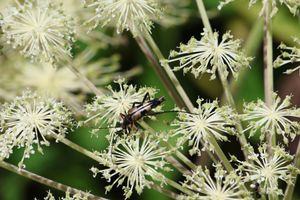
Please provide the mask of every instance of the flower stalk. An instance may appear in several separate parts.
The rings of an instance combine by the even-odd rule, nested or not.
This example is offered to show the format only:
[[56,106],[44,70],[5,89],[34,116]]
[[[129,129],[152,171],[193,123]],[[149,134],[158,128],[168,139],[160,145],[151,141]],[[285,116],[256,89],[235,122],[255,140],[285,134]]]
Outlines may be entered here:
[[[264,85],[265,101],[267,106],[269,107],[273,104],[272,95],[274,89],[273,82],[273,53],[272,32],[272,28],[271,24],[272,20],[271,18],[272,8],[272,1],[267,1],[264,10],[264,43],[263,47],[264,51]],[[269,150],[270,151],[272,146],[275,147],[276,145],[276,134],[269,134],[268,138]]]
[[23,169],[17,167],[4,161],[0,161],[0,167],[9,171],[17,174],[24,177],[34,181],[42,184],[56,189],[64,192],[68,192],[75,195],[76,194],[81,194],[84,196],[88,196],[86,197],[90,200],[107,200],[106,198],[95,196],[82,191],[71,187],[54,181],[43,177]]

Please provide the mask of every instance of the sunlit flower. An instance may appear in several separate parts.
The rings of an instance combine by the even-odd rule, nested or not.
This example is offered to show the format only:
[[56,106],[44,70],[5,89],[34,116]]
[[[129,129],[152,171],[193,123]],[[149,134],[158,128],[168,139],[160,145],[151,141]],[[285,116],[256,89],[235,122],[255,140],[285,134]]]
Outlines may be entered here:
[[[19,164],[21,167],[25,158],[29,158],[31,154],[35,153],[34,145],[37,145],[37,150],[42,153],[42,149],[40,145],[50,145],[48,137],[52,137],[58,140],[60,137],[64,137],[68,130],[68,126],[72,125],[71,117],[71,113],[60,103],[51,98],[38,96],[38,95],[29,91],[25,91],[22,96],[15,98],[13,102],[2,105],[0,116],[1,122],[0,132],[1,134],[1,140],[6,140],[5,142],[10,146],[7,149],[14,147],[21,148],[25,148],[22,159]],[[3,141],[0,143],[3,144]]]
[[61,9],[61,5],[52,3],[51,1],[45,0],[28,0],[23,4],[17,3],[17,7],[9,7],[3,11],[3,18],[1,21],[1,28],[2,26],[4,40],[6,40],[8,44],[17,49],[25,56],[35,61],[47,61],[54,62],[71,56],[70,50],[73,39],[74,31],[71,19],[66,16]]
[[180,126],[174,130],[175,135],[180,135],[179,141],[180,143],[188,140],[189,144],[192,148],[190,151],[191,154],[200,154],[200,150],[199,147],[201,142],[208,146],[209,148],[213,148],[209,142],[210,141],[209,137],[214,137],[218,140],[225,141],[228,139],[226,135],[228,133],[232,133],[235,120],[236,116],[230,107],[219,107],[217,100],[210,103],[203,103],[204,100],[198,99],[198,108],[194,108],[192,113],[179,112],[178,116],[178,120],[172,126]]
[[277,196],[279,195],[283,195],[282,190],[279,188],[278,181],[281,180],[287,183],[292,183],[294,178],[296,177],[294,173],[298,171],[297,169],[290,164],[293,159],[293,157],[286,152],[283,148],[277,147],[273,148],[273,153],[271,157],[267,151],[267,147],[268,146],[264,145],[258,148],[259,153],[255,153],[252,148],[247,148],[251,151],[249,151],[248,161],[242,161],[236,160],[240,165],[238,170],[243,176],[245,182],[251,182],[251,187],[255,187],[255,185],[259,185],[259,192],[262,194],[268,194]]
[[188,199],[207,200],[237,200],[242,199],[246,200],[251,198],[249,193],[242,189],[243,183],[240,177],[232,173],[228,173],[222,169],[221,163],[216,166],[216,171],[214,174],[214,178],[212,178],[208,169],[203,170],[201,166],[191,173],[191,175],[186,175],[186,180],[182,186],[185,187],[196,193],[192,196],[189,196]]
[[111,123],[114,125],[121,120],[120,115],[122,114],[126,114],[133,105],[133,103],[138,102],[142,102],[144,97],[147,92],[152,96],[156,93],[155,89],[151,88],[144,87],[137,89],[135,86],[124,83],[124,80],[121,79],[115,82],[119,84],[119,90],[114,90],[110,85],[108,88],[110,91],[110,93],[102,96],[97,96],[92,104],[87,105],[87,111],[91,117],[87,121],[94,119],[98,122],[106,122]]
[[258,100],[257,102],[253,102],[244,104],[244,113],[241,117],[241,120],[249,122],[247,129],[250,130],[250,137],[258,130],[262,132],[261,139],[263,139],[267,133],[272,135],[275,134],[281,135],[283,138],[285,143],[288,143],[288,138],[286,137],[291,137],[291,140],[295,138],[296,134],[299,134],[300,126],[299,122],[293,120],[290,118],[299,118],[300,114],[300,109],[293,107],[290,101],[292,96],[286,96],[284,100],[282,100],[274,92],[273,97],[273,103],[270,107],[266,106],[262,100]]
[[[294,42],[295,42],[297,46],[291,47],[288,46],[282,43],[279,47],[279,48],[282,52],[281,53],[274,62],[274,66],[275,68],[280,67],[284,65],[298,63],[300,62],[300,50],[299,45],[300,47],[300,41],[298,38],[294,38]],[[285,73],[289,74],[295,71],[300,69],[300,66],[296,67],[297,68],[287,70]]]
[[118,140],[113,149],[112,153],[105,155],[109,161],[106,164],[109,169],[99,170],[96,168],[92,168],[91,171],[96,175],[100,172],[108,182],[111,182],[113,177],[117,177],[112,183],[112,184],[106,187],[106,191],[110,191],[114,185],[123,185],[124,194],[126,199],[130,197],[134,188],[138,194],[142,194],[141,193],[145,187],[149,187],[153,182],[153,180],[157,181],[164,182],[164,176],[157,170],[168,170],[170,169],[164,165],[168,164],[164,160],[167,154],[166,148],[159,147],[159,143],[158,139],[154,140],[148,136],[144,137],[144,139],[141,139],[141,136],[134,136],[136,137],[123,139]]
[[152,20],[158,18],[160,11],[159,5],[156,0],[93,0],[93,2],[86,5],[86,7],[93,7],[95,10],[95,14],[87,23],[95,22],[94,28],[99,25],[103,27],[108,25],[111,26],[116,27],[117,33],[121,33],[125,30],[130,31],[135,35],[144,33],[145,31],[150,32],[153,24]]
[[174,63],[172,62],[177,62],[180,64],[174,68],[175,71],[182,70],[184,74],[190,71],[196,78],[201,74],[207,73],[211,74],[211,79],[216,79],[216,73],[219,69],[219,74],[226,78],[230,71],[235,78],[241,68],[249,66],[249,62],[251,58],[246,57],[241,48],[240,40],[232,40],[233,36],[229,33],[224,34],[220,41],[218,32],[214,32],[213,34],[206,30],[203,31],[202,37],[199,41],[192,37],[187,44],[180,44],[179,51],[171,51],[169,60],[165,61],[162,61],[162,65],[165,62]]

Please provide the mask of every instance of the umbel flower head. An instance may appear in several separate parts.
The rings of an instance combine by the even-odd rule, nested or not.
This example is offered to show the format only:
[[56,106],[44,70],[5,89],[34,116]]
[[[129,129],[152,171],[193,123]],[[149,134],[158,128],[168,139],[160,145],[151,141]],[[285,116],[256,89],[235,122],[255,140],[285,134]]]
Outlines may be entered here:
[[282,100],[275,92],[273,95],[273,104],[269,107],[261,100],[257,100],[257,102],[252,102],[244,104],[244,113],[241,117],[242,121],[247,121],[249,122],[247,130],[250,130],[250,137],[258,130],[262,131],[261,132],[261,140],[263,140],[267,133],[272,134],[277,134],[282,136],[284,143],[288,143],[288,137],[291,137],[291,140],[295,138],[296,134],[299,134],[300,127],[300,123],[290,118],[300,118],[300,109],[293,107],[290,101],[292,96],[287,96]]
[[[281,53],[274,62],[274,66],[275,68],[280,67],[284,65],[298,63],[300,62],[300,50],[299,45],[300,47],[300,42],[299,38],[294,38],[294,42],[295,42],[297,46],[291,47],[288,46],[282,43],[278,48],[281,50]],[[297,68],[287,70],[285,73],[289,74],[294,72],[295,71],[300,69],[300,66],[296,67]]]
[[203,37],[199,41],[192,37],[187,44],[180,44],[178,52],[174,50],[170,52],[169,60],[165,61],[162,61],[162,65],[165,62],[173,63],[174,62],[178,62],[178,66],[174,68],[175,71],[182,70],[184,74],[190,71],[196,78],[201,74],[207,73],[211,74],[211,79],[216,79],[216,72],[219,71],[220,75],[226,78],[230,71],[234,77],[237,77],[238,73],[241,68],[249,66],[249,62],[251,58],[246,57],[241,48],[241,44],[240,40],[232,40],[233,36],[229,32],[224,34],[219,42],[219,36],[218,32],[211,33],[205,29],[201,36]]
[[[138,194],[142,194],[141,193],[145,187],[150,187],[154,180],[164,183],[164,176],[157,170],[169,170],[164,159],[167,155],[167,151],[163,148],[159,146],[159,140],[155,139],[155,140],[149,136],[144,136],[143,139],[140,135],[121,139],[118,140],[113,148],[112,153],[108,153],[101,155],[108,161],[104,163],[109,169],[99,170],[93,167],[91,170],[95,176],[100,172],[108,182],[112,182],[112,184],[106,187],[106,191],[110,191],[114,185],[118,186],[123,185],[124,194],[126,199],[130,197],[134,188]],[[112,177],[116,177],[116,179],[112,181]]]
[[223,168],[221,164],[217,164],[215,167],[216,170],[212,178],[209,170],[205,168],[199,167],[194,171],[193,171],[191,175],[186,175],[186,180],[183,184],[183,186],[189,189],[195,193],[193,196],[186,197],[182,199],[212,200],[236,200],[245,199],[243,200],[251,199],[250,194],[246,191],[242,189],[243,183],[242,179],[233,172],[228,174]]
[[99,25],[103,27],[104,26],[109,25],[115,27],[118,33],[125,31],[123,30],[130,31],[135,35],[138,35],[147,32],[151,32],[151,28],[153,24],[152,20],[157,18],[160,14],[160,10],[159,5],[156,0],[93,0],[93,2],[86,5],[86,7],[93,7],[95,10],[95,15],[86,23],[95,22],[94,28]]
[[[51,98],[38,96],[37,94],[29,91],[25,91],[22,96],[14,98],[14,102],[2,104],[0,116],[1,124],[0,130],[1,138],[0,136],[1,152],[6,152],[4,156],[8,158],[11,153],[13,147],[24,148],[24,153],[19,165],[22,166],[24,159],[30,157],[30,155],[35,153],[34,145],[37,145],[37,150],[42,153],[42,149],[40,145],[44,145],[48,146],[50,144],[48,138],[51,137],[59,140],[60,137],[64,137],[68,130],[68,126],[72,125],[71,114],[62,104]],[[3,147],[3,143],[8,146]]]
[[55,62],[59,60],[63,60],[71,56],[70,50],[73,39],[74,31],[71,19],[66,16],[61,9],[61,5],[53,3],[49,0],[26,0],[23,5],[17,2],[17,5],[6,8],[2,14],[3,18],[1,21],[1,25],[3,32],[3,39],[10,45],[20,51],[22,55],[35,61],[46,61]]
[[110,91],[110,93],[102,96],[97,96],[92,104],[87,105],[86,109],[90,117],[87,121],[94,119],[96,119],[96,122],[106,122],[110,123],[114,125],[121,120],[120,115],[125,113],[132,107],[134,102],[142,102],[143,99],[147,91],[151,97],[156,93],[155,89],[146,87],[142,87],[138,89],[136,86],[126,84],[124,79],[120,79],[115,82],[118,84],[119,90],[114,90],[110,85],[108,88]]
[[179,144],[187,140],[192,149],[190,150],[190,154],[201,153],[199,147],[201,143],[213,151],[213,146],[209,145],[210,137],[214,137],[218,140],[222,141],[226,141],[227,139],[226,133],[232,133],[235,122],[236,115],[230,107],[219,107],[217,100],[210,103],[206,103],[201,99],[197,99],[198,108],[193,109],[192,113],[179,112],[177,121],[173,122],[173,126],[179,126],[174,131],[176,135],[180,135],[179,140]]
[[238,172],[242,175],[245,182],[251,183],[251,187],[259,186],[259,190],[260,194],[267,194],[274,195],[278,198],[278,195],[283,195],[282,190],[279,188],[278,181],[281,180],[287,183],[293,183],[294,178],[296,177],[296,173],[299,173],[299,169],[296,169],[291,163],[293,159],[293,156],[289,155],[284,149],[278,146],[272,149],[272,157],[267,151],[267,145],[264,144],[258,148],[259,153],[255,153],[252,147],[249,145],[248,149],[249,151],[248,161],[240,161],[233,157],[233,159],[239,163]]

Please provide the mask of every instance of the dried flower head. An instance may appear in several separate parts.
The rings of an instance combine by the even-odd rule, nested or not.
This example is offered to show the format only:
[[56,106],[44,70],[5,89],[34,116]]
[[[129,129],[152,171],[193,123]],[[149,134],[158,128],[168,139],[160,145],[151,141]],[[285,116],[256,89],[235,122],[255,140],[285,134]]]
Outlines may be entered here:
[[130,31],[135,35],[141,34],[145,32],[151,32],[151,28],[153,24],[152,20],[157,18],[160,14],[160,10],[159,5],[156,0],[93,0],[93,2],[86,5],[86,7],[93,7],[95,11],[94,16],[86,23],[95,22],[94,28],[99,25],[104,26],[108,25],[116,27],[117,33],[121,33],[125,30]]
[[[0,116],[1,121],[1,125],[0,129],[1,133],[1,145],[4,142],[8,144],[7,149],[11,149],[14,147],[21,148],[25,148],[22,159],[19,164],[21,166],[25,158],[29,158],[31,154],[35,154],[34,145],[37,145],[37,150],[42,153],[42,149],[40,145],[50,145],[48,137],[52,137],[58,140],[60,137],[64,137],[68,130],[68,126],[72,124],[71,116],[72,114],[60,103],[51,98],[38,96],[37,94],[26,90],[21,97],[16,97],[14,101],[10,103],[6,103],[2,105]],[[8,158],[8,154],[4,157]]]
[[200,154],[200,150],[199,147],[201,143],[213,151],[213,146],[209,142],[211,137],[215,137],[217,140],[226,141],[227,139],[226,133],[232,133],[233,131],[232,127],[234,126],[235,122],[236,115],[230,107],[219,107],[217,100],[210,103],[203,103],[203,99],[198,99],[197,102],[198,104],[198,108],[194,108],[193,112],[189,113],[179,112],[178,116],[178,120],[173,123],[173,126],[180,126],[174,130],[175,135],[180,135],[179,144],[187,140],[188,140],[190,146],[194,146],[190,150],[190,154]]
[[296,134],[299,134],[300,126],[299,122],[293,120],[290,118],[299,118],[300,114],[300,109],[293,107],[290,101],[292,96],[286,96],[283,101],[275,92],[273,95],[273,103],[270,107],[266,106],[262,100],[257,100],[257,102],[253,102],[244,104],[244,114],[240,117],[244,121],[250,121],[246,130],[250,130],[250,136],[254,135],[257,130],[261,130],[261,140],[263,140],[267,133],[270,134],[277,134],[282,136],[284,140],[284,143],[288,144],[288,137],[291,137],[291,140],[295,138]]
[[284,149],[278,146],[272,149],[272,157],[267,151],[267,145],[263,145],[258,148],[259,152],[257,153],[254,152],[253,148],[248,148],[249,152],[248,161],[240,161],[235,158],[235,160],[240,164],[238,168],[239,173],[242,175],[245,182],[250,182],[252,188],[259,184],[259,190],[260,194],[266,194],[278,196],[279,195],[283,195],[282,190],[279,188],[278,181],[281,180],[287,183],[292,183],[295,176],[298,170],[290,164],[294,158],[287,153]]
[[119,85],[119,90],[115,90],[110,86],[107,88],[111,91],[109,94],[101,96],[97,96],[92,104],[87,105],[87,111],[90,117],[87,121],[94,119],[96,119],[96,122],[106,122],[111,123],[114,125],[121,120],[120,115],[126,113],[132,107],[134,102],[141,102],[147,92],[152,96],[156,93],[155,89],[146,87],[144,87],[137,89],[135,86],[124,83],[125,79],[120,79],[115,82]]
[[207,73],[211,74],[211,79],[215,79],[217,70],[218,70],[220,75],[226,78],[230,71],[234,77],[237,77],[239,70],[244,67],[248,67],[251,59],[245,55],[241,49],[241,44],[240,40],[232,40],[233,36],[229,32],[223,35],[221,41],[219,41],[219,35],[217,32],[211,33],[206,30],[203,31],[201,40],[199,41],[192,37],[187,44],[180,44],[179,51],[171,51],[169,60],[165,61],[162,61],[162,65],[165,62],[173,63],[171,62],[179,62],[179,66],[175,67],[174,70],[177,71],[182,69],[184,74],[190,71],[196,78],[201,74]]
[[73,41],[74,29],[72,24],[72,20],[67,17],[63,12],[60,5],[47,0],[27,0],[23,4],[17,3],[17,7],[8,7],[3,13],[3,18],[1,22],[4,40],[14,48],[20,50],[21,54],[35,61],[46,61],[55,62],[71,56],[70,49]]
[[139,195],[145,187],[149,187],[153,182],[153,180],[157,181],[164,182],[164,176],[157,170],[170,170],[166,165],[165,158],[168,152],[163,148],[159,147],[159,142],[157,139],[155,140],[149,136],[145,136],[142,140],[141,136],[135,136],[133,137],[128,137],[125,139],[119,139],[116,143],[113,149],[112,153],[104,154],[103,155],[106,159],[108,163],[104,163],[109,169],[99,170],[93,167],[91,170],[96,176],[100,172],[109,183],[113,177],[117,177],[112,183],[112,184],[106,187],[106,191],[110,191],[114,185],[118,186],[123,184],[123,187],[125,198],[126,199],[130,197],[134,188]]
[[186,180],[183,184],[183,186],[196,193],[192,196],[189,196],[189,199],[206,200],[234,200],[245,199],[243,200],[251,199],[250,194],[246,191],[242,189],[243,183],[240,177],[234,174],[234,172],[228,174],[222,167],[220,163],[215,166],[216,170],[214,174],[214,178],[212,178],[208,169],[203,170],[201,166],[194,171],[193,171],[191,175],[186,175]]
[[[299,45],[300,47],[300,42],[299,38],[294,38],[294,42],[296,43],[296,46],[292,47],[290,47],[282,43],[278,48],[281,50],[281,53],[274,62],[274,66],[275,68],[280,67],[284,65],[298,63],[300,62],[300,50]],[[294,72],[295,71],[300,69],[300,66],[296,67],[297,68],[287,70],[285,73],[289,74]]]

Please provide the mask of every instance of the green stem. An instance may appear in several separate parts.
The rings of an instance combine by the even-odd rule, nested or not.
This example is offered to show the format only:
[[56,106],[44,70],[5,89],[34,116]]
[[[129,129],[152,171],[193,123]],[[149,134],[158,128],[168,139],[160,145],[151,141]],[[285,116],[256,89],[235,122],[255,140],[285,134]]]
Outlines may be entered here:
[[0,167],[9,171],[17,174],[24,177],[34,181],[42,184],[56,189],[65,192],[69,192],[74,195],[76,194],[80,194],[83,196],[87,196],[89,200],[106,200],[105,198],[99,197],[93,195],[71,187],[54,181],[38,175],[23,169],[17,167],[13,165],[3,161],[0,161]]
[[165,195],[171,198],[172,199],[178,199],[178,194],[175,193],[171,191],[160,186],[160,185],[153,184],[152,183],[151,188],[159,192],[160,193]]
[[[295,187],[295,186],[298,176],[296,176],[294,181],[293,183],[289,183],[286,189],[285,195],[283,200],[292,200],[293,195]],[[300,168],[300,138],[299,140],[296,153],[294,163],[296,168]]]
[[[219,75],[224,91],[227,101],[232,108],[236,109],[236,105],[230,89],[230,86],[226,78],[227,77],[224,77],[220,71],[219,69],[218,71]],[[237,133],[238,131],[238,136],[237,136],[242,147],[246,146],[247,144],[247,140],[244,134],[243,135],[243,130],[241,122],[238,118],[237,120],[236,127]],[[247,152],[246,148],[242,148],[243,153],[246,160],[248,160],[248,156],[249,152]]]
[[[191,113],[194,107],[188,96],[182,87],[172,70],[168,63],[167,63],[163,65],[163,67],[165,72],[171,81],[177,92],[179,96],[184,103],[185,106]],[[144,36],[149,45],[155,54],[158,60],[161,61],[166,60],[163,55],[162,53],[153,39],[151,35],[148,32],[144,34]],[[161,68],[160,64],[158,67]]]
[[179,184],[170,179],[166,178],[164,181],[169,185],[186,194],[190,196],[194,196],[194,193],[188,189],[187,189],[183,187]]
[[[268,0],[264,10],[264,48],[263,46],[264,54],[264,86],[265,102],[268,107],[272,107],[273,101],[272,97],[274,88],[273,87],[273,52],[272,33],[272,29],[271,25],[272,19],[271,20],[272,5],[272,1]],[[269,133],[267,136],[268,148],[268,152],[272,152],[271,148],[276,146],[276,134],[274,133]]]
[[152,51],[150,50],[143,37],[137,36],[135,38],[139,46],[145,55],[152,65],[156,73],[160,78],[160,79],[165,86],[168,90],[167,90],[169,94],[174,100],[178,106],[182,108],[185,107],[185,103],[184,102],[180,96],[177,92],[176,89],[169,78],[164,72],[160,65],[160,64],[155,57]]
[[60,137],[52,136],[60,142],[64,144],[74,150],[94,160],[100,163],[105,163],[102,158],[96,155],[92,152],[84,148],[77,144],[76,144],[69,140],[63,137]]
[[89,87],[90,91],[94,93],[94,94],[99,96],[103,94],[89,79],[80,72],[77,68],[73,66],[72,61],[69,59],[67,62],[67,66],[70,70],[72,72],[76,75],[78,79],[82,81],[87,87],[88,89]]
[[211,27],[207,13],[204,5],[202,0],[196,0],[196,1],[200,15],[204,26],[206,30],[212,33],[213,32]]

